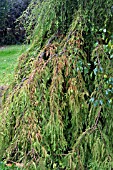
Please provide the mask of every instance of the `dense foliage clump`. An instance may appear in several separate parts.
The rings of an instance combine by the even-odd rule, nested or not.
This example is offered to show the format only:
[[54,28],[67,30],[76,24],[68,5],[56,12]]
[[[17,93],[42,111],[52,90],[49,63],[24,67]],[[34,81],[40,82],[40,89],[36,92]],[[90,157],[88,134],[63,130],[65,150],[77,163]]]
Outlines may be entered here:
[[[112,123],[113,119],[113,102],[112,98],[113,92],[113,74],[112,70],[113,64],[113,40],[112,23],[112,19],[111,8],[112,4],[111,0],[104,1],[102,0],[101,3],[90,1],[91,2],[83,1],[48,0],[50,1],[32,1],[29,7],[30,15],[28,18],[29,23],[24,19],[24,25],[28,35],[32,37],[30,48],[23,54],[20,57],[17,69],[15,75],[14,83],[12,84],[4,97],[5,102],[4,107],[4,112],[2,115],[2,124],[0,124],[3,135],[1,141],[5,144],[0,146],[0,151],[6,151],[4,155],[0,155],[6,160],[10,160],[22,162],[30,169],[57,169],[61,170],[64,169],[68,170],[81,169],[101,169],[105,170],[113,168],[113,154],[112,145],[113,141],[112,137],[113,125]],[[20,18],[21,22],[26,16],[26,11]],[[35,23],[33,22],[35,18]]]

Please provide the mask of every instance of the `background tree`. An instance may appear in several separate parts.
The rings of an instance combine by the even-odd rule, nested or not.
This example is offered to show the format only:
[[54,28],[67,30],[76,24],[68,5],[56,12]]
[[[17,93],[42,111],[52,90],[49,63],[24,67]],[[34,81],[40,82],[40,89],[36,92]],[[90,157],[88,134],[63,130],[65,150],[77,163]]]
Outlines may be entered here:
[[8,5],[7,0],[1,1],[3,0],[0,0],[0,40],[2,44],[2,37],[4,36],[4,32],[3,31],[5,28],[6,17],[8,9]]
[[16,20],[22,13],[27,7],[30,1],[31,0],[23,0],[25,1],[17,0],[19,1],[12,0],[8,0],[10,1],[4,0],[6,1],[2,1],[0,2],[1,8],[1,12],[0,19],[1,23],[0,28],[1,32],[0,37],[0,43],[1,45],[6,44],[11,44],[20,43],[24,41],[25,35],[25,31],[21,29],[23,29],[24,28],[20,28],[16,29],[15,26],[16,28],[16,24],[15,22]]
[[[113,63],[112,32],[109,33],[108,25],[112,17],[111,11],[112,1],[110,0],[98,2],[76,0],[78,1],[62,0],[55,0],[43,1],[33,0],[29,6],[30,16],[27,15],[27,11],[19,18],[19,22],[23,22],[28,35],[31,40],[30,48],[20,57],[14,80],[4,97],[4,111],[1,115],[2,119],[0,126],[2,136],[1,137],[2,142],[0,148],[1,157],[7,160],[11,160],[15,161],[24,162],[26,166],[32,169],[67,169],[65,170],[73,169],[101,169],[105,170],[113,168],[113,154],[112,145],[113,141],[112,137],[113,125],[112,123],[113,119],[113,102],[112,98],[113,92],[113,71],[112,73]],[[35,19],[35,25],[32,24]]]

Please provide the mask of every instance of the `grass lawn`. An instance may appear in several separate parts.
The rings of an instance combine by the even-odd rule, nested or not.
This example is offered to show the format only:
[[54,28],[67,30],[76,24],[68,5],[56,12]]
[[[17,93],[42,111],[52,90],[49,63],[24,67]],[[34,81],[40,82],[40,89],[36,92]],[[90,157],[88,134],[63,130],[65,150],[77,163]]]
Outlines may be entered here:
[[10,84],[13,79],[15,67],[16,67],[18,62],[17,61],[18,58],[22,53],[28,46],[18,45],[13,45],[11,46],[1,47],[0,50],[0,85],[6,85]]

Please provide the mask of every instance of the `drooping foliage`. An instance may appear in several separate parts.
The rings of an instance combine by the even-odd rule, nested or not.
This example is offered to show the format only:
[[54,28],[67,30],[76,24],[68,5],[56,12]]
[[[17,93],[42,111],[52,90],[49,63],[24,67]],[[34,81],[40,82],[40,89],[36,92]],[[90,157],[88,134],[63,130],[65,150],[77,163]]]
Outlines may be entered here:
[[24,23],[28,35],[31,40],[30,48],[21,56],[16,70],[14,83],[12,84],[4,97],[4,111],[2,115],[1,132],[3,133],[2,138],[3,145],[0,146],[0,153],[6,152],[0,155],[5,159],[22,162],[26,164],[26,168],[37,169],[57,169],[61,170],[88,169],[100,169],[105,170],[113,168],[113,151],[112,147],[113,141],[112,137],[113,125],[113,102],[112,98],[113,94],[113,40],[112,21],[113,17],[111,13],[112,1],[110,0],[98,2],[94,1],[56,0],[40,1],[36,1],[32,1],[28,9],[31,15],[27,16],[27,11],[20,17],[20,21]]

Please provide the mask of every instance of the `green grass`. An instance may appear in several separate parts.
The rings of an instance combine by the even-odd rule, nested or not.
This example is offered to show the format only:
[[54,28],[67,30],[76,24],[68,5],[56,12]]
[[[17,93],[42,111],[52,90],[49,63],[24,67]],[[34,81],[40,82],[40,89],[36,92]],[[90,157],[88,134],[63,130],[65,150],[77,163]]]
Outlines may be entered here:
[[18,45],[14,45],[12,46],[8,46],[1,48],[0,49],[0,85],[7,85],[11,83],[14,77],[14,72],[15,68],[17,65],[18,61],[17,61],[19,56],[23,53],[22,52],[29,46]]

